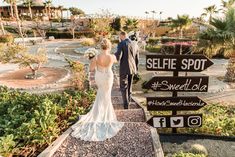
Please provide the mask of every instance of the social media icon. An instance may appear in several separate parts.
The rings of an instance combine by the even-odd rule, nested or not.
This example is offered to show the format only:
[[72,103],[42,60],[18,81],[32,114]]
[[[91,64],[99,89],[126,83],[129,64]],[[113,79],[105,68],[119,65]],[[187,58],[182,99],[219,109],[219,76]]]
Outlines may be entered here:
[[164,117],[154,117],[153,120],[153,126],[156,128],[162,128],[166,127],[166,118]]
[[188,122],[188,126],[191,127],[197,127],[201,126],[202,122],[202,117],[200,116],[189,116],[187,122]]
[[171,127],[184,127],[184,118],[182,117],[170,117],[170,123]]

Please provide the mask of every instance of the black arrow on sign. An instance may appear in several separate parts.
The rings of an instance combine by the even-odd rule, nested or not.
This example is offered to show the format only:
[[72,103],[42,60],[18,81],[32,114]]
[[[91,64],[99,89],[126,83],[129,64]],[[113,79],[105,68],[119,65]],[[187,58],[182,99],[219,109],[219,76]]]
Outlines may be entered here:
[[212,65],[213,65],[213,63],[210,59],[203,55],[146,55],[146,69],[149,71],[181,71],[196,72],[200,72],[206,69]]
[[163,91],[168,92],[168,91],[187,92],[207,92],[208,90],[208,85],[209,77],[207,76],[199,76],[181,77],[173,77],[167,76],[169,77],[154,77],[142,86],[146,89],[151,89],[155,91]]
[[196,97],[147,97],[147,110],[150,111],[169,111],[173,110],[177,111],[190,110],[198,110],[208,104],[199,98],[200,97],[194,96]]

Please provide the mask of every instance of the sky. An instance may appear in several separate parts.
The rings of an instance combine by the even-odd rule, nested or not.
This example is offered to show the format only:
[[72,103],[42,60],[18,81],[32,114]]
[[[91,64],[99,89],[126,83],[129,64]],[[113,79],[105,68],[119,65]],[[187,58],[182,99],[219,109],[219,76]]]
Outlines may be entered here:
[[[83,10],[87,13],[90,14],[100,12],[101,9],[108,9],[113,13],[121,15],[146,17],[145,13],[143,12],[147,11],[151,11],[154,10],[159,13],[161,11],[163,12],[162,16],[163,18],[172,17],[176,17],[178,13],[179,14],[188,14],[192,17],[196,17],[200,16],[203,11],[203,8],[207,7],[211,5],[216,4],[219,8],[220,6],[221,0],[53,0],[54,5],[62,5],[68,7],[75,6]],[[152,17],[152,14],[150,14],[149,17]],[[160,15],[154,15],[157,17]]]
[[[58,5],[62,5],[66,7],[77,7],[85,11],[85,13],[90,14],[98,13],[103,9],[107,9],[113,13],[116,14],[121,15],[141,17],[146,17],[145,13],[143,12],[147,11],[151,11],[153,10],[158,13],[161,11],[163,12],[162,17],[162,18],[173,17],[173,18],[177,16],[177,14],[189,14],[191,18],[192,17],[196,17],[200,16],[203,11],[203,8],[207,7],[211,5],[216,4],[219,8],[220,6],[221,0],[53,0],[53,4],[56,6]],[[159,14],[157,14],[156,13],[155,18],[159,18]],[[147,16],[152,17],[152,13]]]

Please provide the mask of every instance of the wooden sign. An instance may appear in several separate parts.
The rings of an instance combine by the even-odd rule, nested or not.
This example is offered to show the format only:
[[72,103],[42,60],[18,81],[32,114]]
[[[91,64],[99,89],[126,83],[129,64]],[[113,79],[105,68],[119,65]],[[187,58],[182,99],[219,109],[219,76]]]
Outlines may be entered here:
[[147,123],[151,126],[155,128],[177,128],[188,127],[192,128],[197,127],[201,127],[202,125],[202,114],[197,114],[193,115],[169,115],[155,116],[148,120]]
[[146,69],[150,71],[181,71],[196,72],[200,72],[206,69],[212,65],[213,65],[213,62],[203,55],[146,55]]
[[196,97],[147,97],[147,110],[150,111],[167,111],[174,110],[178,111],[189,110],[198,110],[208,104],[202,100],[198,97],[194,96]]
[[185,92],[207,92],[208,90],[208,83],[209,77],[207,76],[193,76],[187,77],[181,76],[177,77],[173,77],[167,76],[169,77],[164,77],[158,76],[160,77],[154,77],[146,83],[145,83],[143,87],[146,89],[151,89],[155,91],[164,91],[169,92],[167,91]]

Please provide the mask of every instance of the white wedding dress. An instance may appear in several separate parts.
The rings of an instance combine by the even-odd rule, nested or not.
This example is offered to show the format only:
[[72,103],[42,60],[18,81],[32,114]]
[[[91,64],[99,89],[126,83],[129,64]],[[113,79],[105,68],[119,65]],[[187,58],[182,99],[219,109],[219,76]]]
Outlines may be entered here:
[[111,93],[113,82],[113,74],[111,66],[107,68],[102,68],[104,67],[97,66],[96,68],[95,77],[95,81],[98,87],[98,89],[95,101],[90,112],[83,116],[81,118],[77,123],[72,126],[73,132],[70,134],[74,137],[79,138],[85,141],[103,141],[116,135],[121,128],[123,127],[124,123],[122,122],[117,121],[116,115],[111,101]]

